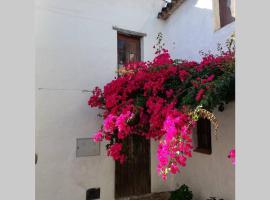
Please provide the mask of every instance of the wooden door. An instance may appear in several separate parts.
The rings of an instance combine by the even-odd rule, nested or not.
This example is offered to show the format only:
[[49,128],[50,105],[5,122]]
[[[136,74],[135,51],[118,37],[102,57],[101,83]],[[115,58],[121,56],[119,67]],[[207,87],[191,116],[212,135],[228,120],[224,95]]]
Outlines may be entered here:
[[[115,169],[115,198],[137,195],[145,194],[151,192],[150,173],[150,142],[143,137],[137,135],[133,135],[126,138],[123,143],[123,147],[127,152],[127,158],[126,162],[122,165],[118,162],[116,162]],[[130,62],[139,61],[141,57],[140,54],[140,38],[135,37],[131,37],[118,34],[118,65],[121,66],[126,63]]]

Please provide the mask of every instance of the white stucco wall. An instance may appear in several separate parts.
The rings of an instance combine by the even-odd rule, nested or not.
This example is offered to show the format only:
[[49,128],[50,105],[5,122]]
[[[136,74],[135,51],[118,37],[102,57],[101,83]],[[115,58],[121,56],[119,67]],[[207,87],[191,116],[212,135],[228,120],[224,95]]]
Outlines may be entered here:
[[102,86],[114,78],[117,64],[117,32],[111,28],[115,26],[134,31],[147,33],[147,37],[143,38],[144,56],[148,59],[153,56],[152,46],[156,35],[160,30],[162,22],[155,18],[163,1],[151,0],[147,1],[141,0],[108,0],[104,1],[96,0],[87,1],[83,0],[42,0],[36,2],[36,102],[36,151],[38,155],[38,162],[36,166],[36,200],[84,200],[87,189],[94,187],[101,187],[101,200],[112,200],[114,196],[114,161],[106,156],[104,145],[102,147],[101,156],[76,158],[76,138],[90,137],[92,133],[97,131],[101,122],[97,118],[97,110],[88,108],[87,102],[90,94],[80,91],[86,89],[91,90],[95,85]]
[[[152,180],[155,184],[152,185],[152,191],[160,191],[173,190],[184,184],[188,185],[194,194],[194,200],[205,200],[209,197],[213,196],[227,200],[235,200],[235,170],[229,159],[227,157],[229,150],[234,147],[235,135],[235,106],[234,102],[232,102],[225,106],[225,110],[222,112],[215,110],[215,114],[219,122],[218,136],[216,140],[213,134],[212,139],[212,153],[211,155],[195,152],[193,152],[193,157],[188,159],[186,167],[182,168],[180,174],[168,177],[168,181],[164,184],[156,174],[156,169],[157,159],[151,159],[152,173]],[[155,151],[157,148],[156,142],[152,142],[152,157],[155,158]],[[211,130],[215,130],[213,126]]]
[[[143,40],[143,56],[145,60],[153,59],[153,52],[152,47],[155,42],[156,35],[160,31],[164,33],[166,45],[175,58],[199,59],[198,51],[202,49],[215,49],[216,43],[224,41],[234,28],[233,23],[216,32],[213,32],[212,13],[210,8],[211,0],[188,0],[166,21],[159,21],[156,17],[163,3],[161,0],[87,0],[36,0],[36,153],[38,153],[38,162],[36,166],[36,200],[75,200],[85,199],[86,189],[94,187],[101,187],[101,200],[112,200],[114,196],[114,162],[107,155],[103,144],[101,150],[101,156],[76,158],[76,138],[88,137],[98,129],[101,122],[96,116],[99,110],[91,109],[86,105],[90,94],[81,90],[90,89],[97,85],[101,87],[115,76],[117,60],[117,35],[112,26],[148,34]],[[188,167],[183,170],[183,174],[174,177],[165,183],[160,180],[156,173],[156,166],[155,143],[151,142],[151,168],[151,188],[152,192],[170,190],[182,183],[189,184],[196,195],[205,198],[209,193],[222,196],[227,200],[232,200],[234,192],[234,169],[228,162],[226,155],[222,156],[234,143],[234,110],[232,106],[218,115],[223,124],[220,130],[222,133],[218,141],[213,141],[213,154],[209,156],[194,153],[194,157],[188,161]],[[204,174],[208,174],[209,178],[205,181]],[[207,169],[211,169],[211,173],[206,173]],[[229,121],[225,116],[230,116]],[[204,6],[199,4],[206,2]],[[198,163],[204,164],[199,166]]]
[[[212,154],[208,155],[194,152],[193,156],[187,163],[187,167],[185,167],[180,175],[170,177],[165,185],[156,174],[156,162],[155,151],[157,147],[156,143],[152,142],[152,159],[151,163],[152,169],[152,183],[152,191],[161,191],[172,190],[186,183],[193,192],[195,200],[204,200],[210,196],[214,196],[228,200],[234,200],[235,190],[234,174],[235,170],[228,160],[227,155],[229,150],[234,147],[235,139],[235,114],[234,103],[230,103],[224,112],[216,112],[220,124],[218,141],[212,138]],[[217,52],[217,43],[225,44],[226,39],[235,31],[235,22],[229,24],[219,30],[215,31],[212,6],[212,0],[188,0],[175,11],[166,22],[163,28],[163,33],[166,45],[170,52],[173,58],[179,58],[199,61],[201,57],[199,53],[200,50]]]
[[183,4],[175,11],[166,22],[165,26],[163,30],[166,46],[170,49],[171,55],[175,58],[190,59],[199,61],[201,57],[199,53],[200,50],[216,52],[217,48],[217,43],[223,44],[235,29],[235,22],[231,23],[216,31],[213,30],[215,29],[214,22],[214,15],[212,7],[212,0],[188,0]]

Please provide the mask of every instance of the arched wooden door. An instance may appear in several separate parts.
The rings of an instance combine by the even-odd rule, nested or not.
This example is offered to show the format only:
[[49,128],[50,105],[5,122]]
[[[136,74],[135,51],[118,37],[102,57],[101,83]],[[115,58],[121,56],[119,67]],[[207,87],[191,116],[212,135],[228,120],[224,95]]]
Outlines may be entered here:
[[[115,167],[115,198],[124,197],[149,193],[151,192],[150,161],[150,141],[141,136],[133,135],[126,138],[123,143],[124,147],[128,150],[126,162],[122,165],[118,162],[116,162]],[[141,55],[140,38],[126,35],[118,34],[118,65],[120,66],[126,63],[141,60]]]

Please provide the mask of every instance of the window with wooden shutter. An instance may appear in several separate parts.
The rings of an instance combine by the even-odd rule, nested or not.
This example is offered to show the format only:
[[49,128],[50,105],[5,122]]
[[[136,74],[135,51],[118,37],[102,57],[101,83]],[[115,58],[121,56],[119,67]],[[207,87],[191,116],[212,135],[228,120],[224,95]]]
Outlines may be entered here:
[[217,30],[235,21],[235,0],[213,0],[213,7],[215,26],[215,30]]
[[233,0],[219,0],[219,5],[220,21],[220,27],[222,27],[234,21],[236,19],[233,16],[232,8],[232,4]]
[[197,121],[197,127],[196,134],[197,142],[196,147],[194,151],[197,152],[208,154],[210,154],[212,153],[211,136],[211,122],[207,119],[202,119],[202,118]]

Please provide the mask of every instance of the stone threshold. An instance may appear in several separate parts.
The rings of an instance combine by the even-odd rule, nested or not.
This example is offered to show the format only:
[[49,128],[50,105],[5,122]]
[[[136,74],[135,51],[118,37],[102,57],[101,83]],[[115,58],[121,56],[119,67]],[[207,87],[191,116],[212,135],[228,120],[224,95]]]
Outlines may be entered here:
[[169,200],[170,196],[170,192],[161,192],[159,193],[151,193],[143,195],[135,196],[126,197],[120,198],[115,199],[117,200]]

